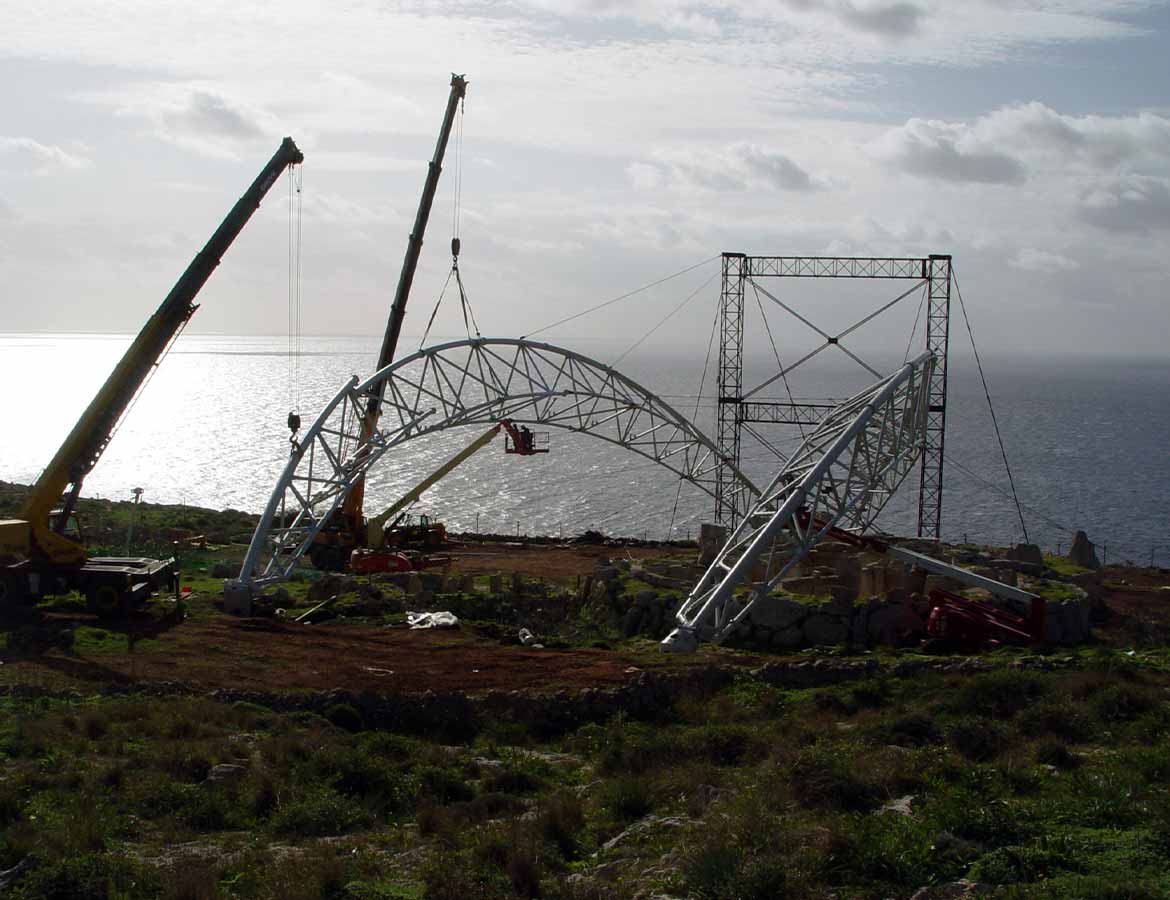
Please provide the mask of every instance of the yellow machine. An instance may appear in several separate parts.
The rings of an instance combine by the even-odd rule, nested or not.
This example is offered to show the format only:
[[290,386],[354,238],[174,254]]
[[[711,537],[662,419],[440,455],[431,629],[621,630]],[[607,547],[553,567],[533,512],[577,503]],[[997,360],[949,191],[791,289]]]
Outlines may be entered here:
[[32,488],[15,519],[0,520],[0,612],[18,602],[75,589],[82,591],[95,611],[109,614],[123,609],[130,602],[144,600],[160,587],[177,588],[178,574],[174,561],[133,558],[88,558],[73,511],[85,476],[93,469],[111,439],[116,426],[159,361],[198,307],[192,302],[275,181],[288,166],[303,162],[303,155],[290,137],[285,140],[144,326]]

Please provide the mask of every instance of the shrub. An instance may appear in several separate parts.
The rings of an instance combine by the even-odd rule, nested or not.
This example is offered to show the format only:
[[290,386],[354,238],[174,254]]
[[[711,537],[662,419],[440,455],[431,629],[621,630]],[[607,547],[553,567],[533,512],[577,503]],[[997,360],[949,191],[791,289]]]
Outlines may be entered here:
[[937,743],[942,740],[942,734],[938,726],[932,718],[920,713],[911,713],[897,718],[877,731],[877,736],[886,742],[905,747],[919,747]]
[[952,725],[948,733],[949,742],[954,749],[968,759],[977,762],[989,760],[1002,751],[1007,744],[1007,733],[1001,725],[993,720],[984,718],[965,718]]
[[975,714],[1000,718],[1010,718],[1049,691],[1049,683],[1039,673],[1013,669],[999,669],[971,677],[955,692],[948,705],[955,712],[963,714]]
[[352,733],[361,732],[365,726],[361,713],[352,705],[343,703],[336,703],[327,708],[325,712],[325,718],[335,726]]
[[517,794],[526,794],[535,792],[545,785],[544,780],[525,770],[514,766],[507,766],[494,772],[485,779],[484,788],[490,792]]
[[1064,743],[1053,740],[1046,740],[1037,745],[1035,752],[1035,756],[1038,763],[1054,766],[1059,769],[1069,769],[1077,767],[1080,763],[1080,758],[1071,752]]
[[1088,716],[1075,704],[1066,701],[1046,700],[1024,709],[1017,718],[1018,727],[1023,734],[1034,737],[1044,734],[1050,734],[1069,742],[1082,743],[1090,740],[1096,735],[1096,728]]
[[157,888],[153,874],[123,858],[107,853],[92,853],[37,863],[24,877],[20,885],[20,896],[32,900],[36,898],[68,900],[100,900],[115,896],[129,896],[132,889],[135,896],[149,895]]
[[545,798],[540,807],[538,826],[543,836],[552,843],[567,861],[576,857],[579,848],[578,835],[585,823],[584,811],[581,802],[575,795],[562,792]]
[[368,817],[364,809],[353,801],[329,789],[319,788],[298,799],[281,806],[272,817],[272,826],[277,833],[311,837],[341,834],[368,823]]
[[780,853],[772,854],[738,846],[723,838],[718,838],[711,842],[700,845],[685,855],[682,866],[682,874],[687,896],[711,900],[734,898],[738,900],[773,900],[787,895],[788,873],[784,858]]
[[518,845],[512,847],[507,864],[507,874],[515,894],[521,897],[530,898],[536,898],[541,896],[540,868],[532,849]]
[[1153,709],[1157,704],[1156,699],[1148,692],[1137,685],[1127,684],[1114,684],[1099,691],[1092,697],[1090,704],[1096,716],[1102,721],[1108,723],[1129,722]]
[[787,771],[794,796],[804,807],[845,811],[866,809],[874,805],[876,798],[873,788],[858,778],[841,748],[821,743],[802,749]]
[[420,770],[417,775],[421,793],[428,798],[440,804],[468,801],[474,797],[475,793],[472,787],[456,772],[450,769],[437,766],[427,766]]
[[642,818],[652,810],[653,806],[652,792],[647,779],[635,776],[613,778],[600,789],[600,803],[602,808],[615,819],[621,822],[628,822]]

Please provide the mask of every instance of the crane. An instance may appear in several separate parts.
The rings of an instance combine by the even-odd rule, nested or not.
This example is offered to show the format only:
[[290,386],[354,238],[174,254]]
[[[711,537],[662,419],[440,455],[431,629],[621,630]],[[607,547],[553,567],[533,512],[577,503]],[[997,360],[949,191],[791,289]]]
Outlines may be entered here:
[[288,136],[180,277],[123,355],[28,494],[15,519],[0,520],[0,611],[16,602],[73,589],[82,590],[94,611],[114,613],[129,599],[145,599],[159,586],[177,587],[178,572],[173,560],[88,558],[73,512],[85,478],[98,462],[129,406],[198,307],[193,301],[275,181],[287,167],[301,163],[305,157]]
[[[377,370],[383,369],[393,361],[430,214],[442,169],[442,164],[459,103],[465,97],[467,84],[465,76],[452,74],[449,94],[439,134],[408,243],[377,363]],[[316,535],[310,558],[318,568],[337,571],[344,568],[350,552],[356,547],[367,545],[366,526],[363,516],[364,494],[364,478],[358,478],[334,519]],[[363,445],[359,453],[366,452],[365,443],[376,429],[381,410],[384,382],[380,382],[377,391],[369,400],[363,415],[360,433]],[[456,237],[452,242],[452,251],[457,254],[459,241]]]

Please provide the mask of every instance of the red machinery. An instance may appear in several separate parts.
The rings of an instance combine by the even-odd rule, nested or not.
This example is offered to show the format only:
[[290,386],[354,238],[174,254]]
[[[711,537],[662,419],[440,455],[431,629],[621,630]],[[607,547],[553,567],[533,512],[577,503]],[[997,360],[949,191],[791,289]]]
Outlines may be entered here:
[[[854,534],[832,526],[826,533],[834,539],[859,548],[882,554],[988,591],[993,595],[1018,603],[1028,602],[1030,611],[1027,618],[985,601],[974,599],[942,589],[931,590],[929,596],[931,607],[926,628],[928,643],[975,649],[1007,643],[1036,645],[1043,642],[1047,604],[1043,598],[930,557],[892,546],[879,539]],[[824,526],[804,512],[798,520],[803,528]]]
[[549,452],[549,432],[534,432],[524,425],[517,426],[509,420],[505,419],[500,422],[507,434],[505,445],[505,454],[517,454],[526,456]]

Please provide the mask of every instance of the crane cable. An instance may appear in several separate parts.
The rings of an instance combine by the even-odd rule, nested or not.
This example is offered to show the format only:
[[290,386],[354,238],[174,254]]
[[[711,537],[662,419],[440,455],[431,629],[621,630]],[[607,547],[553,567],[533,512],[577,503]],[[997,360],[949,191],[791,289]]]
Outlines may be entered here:
[[476,339],[482,336],[462,280],[458,264],[458,259],[461,248],[461,201],[463,178],[462,150],[463,142],[463,126],[466,97],[460,99],[459,116],[455,129],[455,155],[451,247],[452,265],[432,312],[419,344],[419,349],[423,349],[452,278],[454,278],[459,292],[462,313],[467,337],[471,339],[471,330],[474,326]]
[[289,256],[288,277],[288,374],[289,412],[287,422],[290,433],[289,441],[295,449],[297,444],[296,437],[301,425],[299,412],[301,399],[302,314],[302,282],[301,273],[303,206],[303,172],[301,166],[291,165],[289,169],[288,252]]
[[1030,543],[1021,505],[1015,485],[1002,436],[977,347],[973,335],[968,315],[964,303],[956,274],[952,264],[951,271],[951,278],[954,282],[956,291],[963,317],[970,340],[987,401],[994,429],[1001,453],[1009,483],[1012,498],[1016,508],[1025,543]]

